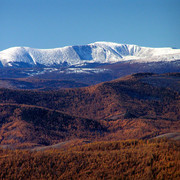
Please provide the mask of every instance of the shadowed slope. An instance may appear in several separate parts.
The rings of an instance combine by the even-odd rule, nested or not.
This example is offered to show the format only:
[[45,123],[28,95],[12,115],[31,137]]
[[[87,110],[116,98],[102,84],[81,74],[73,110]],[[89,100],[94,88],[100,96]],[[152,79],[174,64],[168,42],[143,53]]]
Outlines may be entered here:
[[0,108],[0,144],[13,144],[15,145],[24,144],[24,146],[32,146],[40,144],[43,145],[48,145],[62,141],[75,138],[86,138],[93,139],[97,137],[102,135],[106,130],[101,124],[96,121],[88,119],[80,118],[68,115],[61,112],[44,108],[34,106],[24,105],[6,104],[2,105],[1,103]]

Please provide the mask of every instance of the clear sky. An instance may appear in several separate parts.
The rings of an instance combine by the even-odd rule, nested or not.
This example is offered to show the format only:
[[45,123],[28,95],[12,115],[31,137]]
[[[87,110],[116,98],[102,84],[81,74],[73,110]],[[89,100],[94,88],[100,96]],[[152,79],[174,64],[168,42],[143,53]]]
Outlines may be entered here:
[[180,48],[180,0],[0,0],[0,50],[16,46],[25,46],[43,49],[61,47],[69,45],[81,45],[99,41],[105,41],[121,43],[133,44],[150,47],[173,47]]

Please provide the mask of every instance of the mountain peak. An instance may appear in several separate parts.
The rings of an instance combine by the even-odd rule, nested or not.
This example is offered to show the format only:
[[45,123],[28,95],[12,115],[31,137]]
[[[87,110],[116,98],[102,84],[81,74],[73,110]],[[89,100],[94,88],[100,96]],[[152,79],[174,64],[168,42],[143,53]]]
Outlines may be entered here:
[[89,45],[93,44],[102,45],[115,46],[123,45],[123,44],[112,42],[101,41],[97,41],[97,42],[92,43]]

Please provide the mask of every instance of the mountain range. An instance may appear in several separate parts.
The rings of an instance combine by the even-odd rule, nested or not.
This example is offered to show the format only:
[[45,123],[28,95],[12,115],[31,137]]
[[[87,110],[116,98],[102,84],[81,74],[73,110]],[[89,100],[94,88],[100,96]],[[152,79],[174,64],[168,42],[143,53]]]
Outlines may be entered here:
[[70,66],[74,65],[77,66],[81,66],[87,63],[106,63],[110,64],[119,62],[123,62],[127,61],[143,63],[146,62],[173,61],[180,59],[180,49],[166,48],[151,48],[138,46],[136,45],[120,44],[108,42],[96,42],[87,45],[71,46],[53,49],[37,49],[26,47],[14,47],[4,50],[0,52],[0,61],[1,67],[27,67],[44,66],[48,67],[55,66]]
[[120,44],[108,42],[97,42],[86,45],[76,46],[69,46],[61,48],[51,49],[37,49],[26,47],[13,47],[0,52],[0,88],[23,89],[50,90],[55,90],[65,88],[84,87],[97,84],[102,82],[109,81],[128,75],[135,73],[149,72],[152,73],[165,73],[180,72],[180,50],[172,48],[154,48],[142,47],[135,45]]

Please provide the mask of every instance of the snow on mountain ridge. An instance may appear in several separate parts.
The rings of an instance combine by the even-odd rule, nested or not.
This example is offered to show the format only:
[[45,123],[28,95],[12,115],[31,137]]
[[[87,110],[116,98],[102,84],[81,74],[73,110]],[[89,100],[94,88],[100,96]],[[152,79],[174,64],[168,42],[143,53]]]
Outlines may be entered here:
[[68,46],[60,48],[50,49],[37,49],[26,47],[14,47],[4,50],[0,52],[0,61],[4,67],[13,66],[13,63],[25,63],[29,64],[33,66],[39,64],[49,66],[56,64],[57,65],[65,63],[69,65],[74,65],[81,64],[87,62],[91,63],[95,62],[102,63],[113,63],[123,61],[134,60],[138,60],[139,62],[154,61],[170,61],[180,59],[180,50],[171,48],[157,48],[141,47],[136,45],[120,44],[108,42],[97,42],[86,45],[76,46]]

